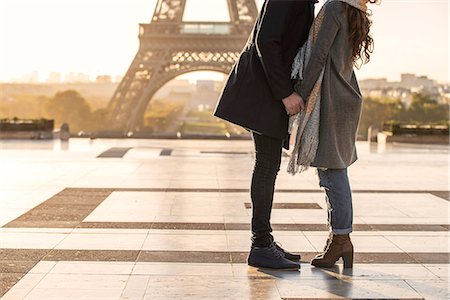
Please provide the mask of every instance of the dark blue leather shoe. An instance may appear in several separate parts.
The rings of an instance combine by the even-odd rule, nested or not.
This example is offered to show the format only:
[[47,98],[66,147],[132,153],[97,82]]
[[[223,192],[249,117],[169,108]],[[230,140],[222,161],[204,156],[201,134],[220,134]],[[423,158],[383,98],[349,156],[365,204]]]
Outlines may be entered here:
[[297,254],[294,254],[287,251],[283,249],[279,243],[275,242],[274,243],[274,244],[278,251],[282,252],[283,253],[285,258],[290,260],[293,261],[299,261],[301,259],[301,255]]
[[269,247],[252,247],[248,257],[248,265],[259,268],[284,269],[297,270],[300,268],[299,264],[285,258],[285,255],[276,248],[275,244],[271,244]]

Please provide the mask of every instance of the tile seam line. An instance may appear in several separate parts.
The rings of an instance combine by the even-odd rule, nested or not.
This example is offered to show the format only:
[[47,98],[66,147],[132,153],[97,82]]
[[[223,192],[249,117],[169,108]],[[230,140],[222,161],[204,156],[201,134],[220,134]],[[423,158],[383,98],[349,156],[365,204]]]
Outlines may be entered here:
[[[427,270],[428,272],[434,276],[436,277],[433,279],[437,279],[438,280],[442,278],[440,277],[431,270],[427,265],[429,265],[431,264],[421,263],[421,266]],[[449,280],[448,278],[447,281]]]
[[[69,186],[62,189],[61,191],[67,189],[80,190],[93,191],[101,189],[103,190],[122,191],[157,191],[178,192],[176,191],[185,192],[191,192],[189,191],[198,192],[242,192],[247,192],[251,190],[247,188],[181,188],[150,188],[140,187],[136,188],[130,187],[74,187]],[[352,192],[355,193],[376,193],[397,194],[401,193],[406,194],[415,194],[413,193],[421,194],[444,193],[450,193],[450,190],[384,190],[362,189],[353,189]],[[321,189],[288,189],[283,188],[274,190],[277,192],[283,192],[287,193],[294,192],[302,192],[321,193],[324,191]]]
[[[50,272],[50,271],[41,276],[41,277],[37,283],[31,288],[29,290],[26,294],[24,298],[28,298],[26,297],[37,287]],[[25,276],[21,278],[18,282],[15,283],[13,287],[21,281],[32,269],[30,269],[25,275]],[[37,264],[42,261],[43,261],[43,257],[41,260],[37,262]],[[11,287],[10,291],[12,289]],[[52,268],[53,269],[54,265]]]
[[425,300],[425,298],[420,291],[419,291],[411,285],[408,281],[409,280],[404,279],[403,281],[404,281],[406,285],[407,285],[413,290],[420,296]]

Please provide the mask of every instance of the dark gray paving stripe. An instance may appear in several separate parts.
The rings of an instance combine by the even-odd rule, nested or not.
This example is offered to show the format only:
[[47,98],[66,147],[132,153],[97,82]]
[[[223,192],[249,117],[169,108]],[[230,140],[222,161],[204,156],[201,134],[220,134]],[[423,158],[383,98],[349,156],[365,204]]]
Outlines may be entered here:
[[430,224],[370,224],[367,226],[369,226],[375,231],[419,231],[423,232],[432,231],[449,231],[449,229],[448,225],[442,225],[436,224],[438,225]]
[[228,252],[215,252],[203,251],[205,252],[197,251],[186,252],[182,251],[141,251],[138,257],[137,261],[142,262],[173,262],[206,263],[232,263],[232,255]]
[[63,250],[55,249],[49,251],[43,260],[52,261],[136,261],[140,251],[138,250]]
[[[273,203],[273,209],[322,209],[322,207],[316,203],[283,203],[277,202],[279,203]],[[246,209],[250,209],[252,208],[252,204],[248,202],[247,202],[245,203],[244,204]]]
[[[33,249],[0,249],[3,254],[3,258],[0,262],[11,261],[39,261],[35,259],[29,259],[30,257],[35,258],[36,252],[46,253],[38,260],[49,261],[128,261],[151,262],[181,262],[192,263],[196,262],[209,263],[245,263],[247,258],[248,252],[236,252],[220,251],[216,252],[208,251],[162,251],[118,250],[81,250],[49,249],[45,250]],[[450,253],[355,253],[354,261],[357,263],[364,263],[371,264],[375,263],[386,264],[408,264],[449,263]],[[307,263],[318,253],[314,252],[299,252],[302,256],[302,261]],[[21,253],[21,259],[17,259],[17,252]]]
[[1,261],[0,264],[0,274],[13,273],[26,273],[34,267],[38,262],[39,261],[29,261],[31,260],[25,261],[10,260],[6,261]]
[[165,148],[161,151],[160,156],[171,156],[173,151],[173,149]]
[[293,297],[295,298],[289,297],[282,297],[281,300],[327,300],[331,299],[350,300],[375,300],[373,299],[380,300],[425,300],[425,298],[377,298],[347,298],[343,297],[335,298],[301,298]]
[[449,253],[437,253],[433,254],[429,253],[410,253],[410,256],[420,263],[425,264],[438,264],[442,263],[449,264],[450,262],[450,258]]
[[444,191],[440,192],[437,191],[433,192],[430,193],[445,200],[450,201],[450,192],[448,191]]
[[133,148],[127,147],[114,147],[105,151],[96,157],[99,158],[120,158],[124,157],[127,152]]
[[[181,262],[192,263],[196,262],[201,263],[245,263],[247,258],[248,252],[219,252],[197,251],[157,251],[103,250],[51,250],[42,260],[73,261],[128,261],[151,262]],[[390,264],[397,263],[401,264],[426,263],[448,263],[449,257],[449,253],[355,253],[355,263],[370,263]],[[301,252],[303,262],[309,262],[317,253],[313,252]]]
[[[141,251],[138,257],[138,261],[145,262],[181,262],[226,263],[246,263],[248,252],[228,252],[176,251]],[[376,263],[383,264],[415,264],[419,263],[423,264],[428,263],[448,263],[449,257],[449,253],[365,253],[355,253],[354,262],[372,264]],[[302,262],[308,263],[318,253],[308,252],[299,252],[302,256]]]
[[201,154],[217,154],[234,155],[247,155],[251,154],[251,152],[233,151],[200,151]]
[[39,261],[43,259],[43,257],[50,251],[47,249],[4,249],[0,248],[0,262],[3,261]]
[[2,227],[20,227],[24,228],[37,227],[60,228],[75,228],[101,203],[113,192],[113,189],[82,189],[66,188],[52,197],[10,222]]
[[49,250],[33,249],[0,249],[0,298],[5,294],[43,258]]
[[0,273],[0,297],[2,297],[18,282],[26,275],[28,271],[24,273]]
[[[97,228],[120,229],[160,229],[183,230],[250,230],[250,224],[246,223],[193,223],[171,222],[81,222],[77,227],[86,228]],[[449,231],[448,225],[435,225],[425,224],[421,225],[415,224],[410,225],[406,224],[354,224],[353,227],[354,231],[419,231],[424,232]],[[279,231],[328,231],[328,226],[325,224],[272,224],[272,229]]]

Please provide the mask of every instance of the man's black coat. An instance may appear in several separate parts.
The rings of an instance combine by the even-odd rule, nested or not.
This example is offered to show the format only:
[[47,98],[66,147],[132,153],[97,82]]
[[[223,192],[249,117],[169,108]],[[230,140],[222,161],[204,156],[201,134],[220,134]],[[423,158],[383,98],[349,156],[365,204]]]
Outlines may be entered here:
[[291,65],[299,49],[307,39],[314,16],[314,0],[266,0],[259,15],[252,33],[237,62],[229,75],[227,83],[222,93],[214,115],[220,118],[267,136],[283,139],[287,138],[288,117],[281,99],[290,96],[294,90],[291,78]]

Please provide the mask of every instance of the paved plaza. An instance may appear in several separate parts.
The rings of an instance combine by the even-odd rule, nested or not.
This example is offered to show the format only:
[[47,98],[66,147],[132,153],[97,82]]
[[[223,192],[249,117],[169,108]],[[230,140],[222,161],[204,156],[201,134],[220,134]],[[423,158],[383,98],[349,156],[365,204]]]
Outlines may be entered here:
[[449,299],[449,225],[448,146],[392,144],[381,146],[358,143],[359,161],[349,169],[354,201],[354,232],[351,237],[355,247],[355,264],[352,270],[344,270],[340,261],[333,269],[319,269],[309,266],[309,260],[323,249],[327,235],[325,200],[314,169],[293,177],[286,173],[287,156],[284,157],[278,181],[272,218],[275,238],[285,249],[303,254],[300,271],[278,271],[248,267],[245,260],[250,244],[251,203],[248,192],[253,164],[252,141],[71,139],[68,144],[57,141],[0,141],[0,293],[1,299],[272,299]]

